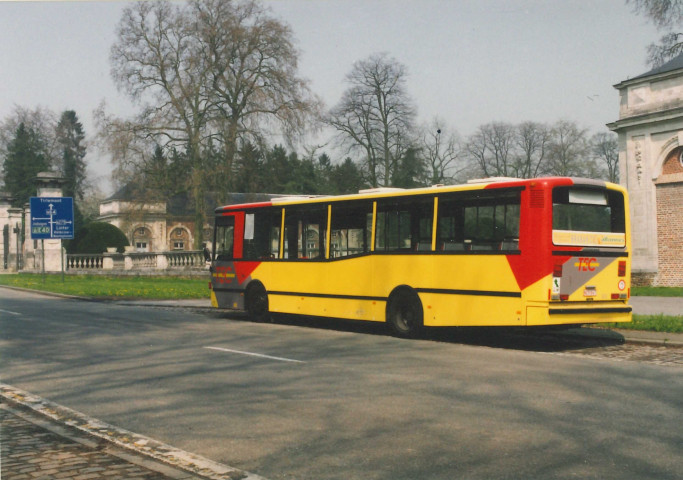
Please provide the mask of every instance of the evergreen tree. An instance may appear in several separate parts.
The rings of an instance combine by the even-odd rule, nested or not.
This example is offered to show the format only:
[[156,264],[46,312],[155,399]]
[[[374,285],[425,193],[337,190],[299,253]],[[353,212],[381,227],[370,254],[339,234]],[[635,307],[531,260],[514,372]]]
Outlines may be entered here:
[[322,194],[334,194],[338,193],[332,182],[332,176],[334,171],[334,167],[330,158],[325,152],[318,157],[317,163],[315,166],[315,173],[318,185],[317,191]]
[[25,127],[24,123],[20,123],[16,131],[15,136],[9,143],[3,165],[3,175],[6,189],[14,198],[13,206],[21,206],[29,202],[29,198],[36,194],[35,179],[38,173],[49,169],[49,162],[46,153],[46,147],[33,130]]
[[351,158],[347,157],[342,164],[336,166],[333,171],[331,177],[331,182],[335,189],[335,193],[340,194],[344,194],[357,193],[359,190],[367,187],[362,174],[356,163],[353,162]]
[[238,153],[237,169],[234,186],[237,192],[252,193],[267,191],[264,181],[264,160],[261,152],[252,142],[246,142],[242,147]]
[[321,186],[317,174],[314,163],[309,159],[304,159],[300,161],[296,158],[296,154],[291,154],[290,157],[292,164],[294,174],[292,179],[290,182],[291,188],[288,189],[288,192],[299,194],[310,194],[308,195],[324,193],[320,189]]
[[401,157],[392,175],[392,186],[403,188],[414,188],[424,186],[427,175],[426,170],[426,166],[423,160],[419,155],[415,148],[409,148],[403,157]]
[[56,139],[60,149],[61,159],[61,169],[65,182],[62,190],[65,197],[72,197],[74,201],[74,228],[78,228],[83,225],[83,216],[78,202],[83,201],[86,177],[86,165],[84,159],[86,152],[86,148],[83,144],[85,137],[82,125],[79,121],[75,111],[68,110],[63,112],[56,128]]
[[79,121],[75,111],[71,110],[67,110],[62,113],[60,120],[56,128],[56,137],[60,147],[61,158],[62,162],[61,169],[66,182],[63,188],[63,196],[72,197],[77,200],[82,200],[84,195],[84,189],[86,178],[86,165],[84,159],[86,152],[86,148],[84,143],[85,136],[82,125]]
[[294,193],[286,190],[292,176],[292,167],[291,162],[284,147],[280,145],[276,145],[266,155],[265,169],[266,173],[265,178],[265,188],[267,193]]

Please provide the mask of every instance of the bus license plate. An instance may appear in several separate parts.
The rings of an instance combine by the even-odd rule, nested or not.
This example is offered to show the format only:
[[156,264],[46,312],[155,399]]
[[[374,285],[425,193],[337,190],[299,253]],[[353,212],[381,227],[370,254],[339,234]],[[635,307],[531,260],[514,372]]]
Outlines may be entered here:
[[584,289],[583,296],[585,297],[589,297],[591,298],[597,296],[597,291],[595,287],[588,287]]

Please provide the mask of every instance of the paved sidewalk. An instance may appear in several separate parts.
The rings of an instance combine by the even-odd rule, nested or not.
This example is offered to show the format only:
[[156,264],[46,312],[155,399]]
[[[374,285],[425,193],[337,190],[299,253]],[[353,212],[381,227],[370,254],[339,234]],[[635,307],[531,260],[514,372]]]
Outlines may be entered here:
[[103,442],[97,443],[93,439],[76,437],[73,432],[66,432],[64,427],[57,425],[51,425],[31,414],[3,404],[0,409],[0,477],[5,480],[39,480],[54,479],[77,480],[101,480],[132,479],[145,480],[196,479],[200,478],[148,460],[139,458],[121,451],[117,451]]
[[225,465],[186,451],[181,450],[153,439],[106,423],[7,384],[0,383],[0,480],[45,480],[49,479],[82,480],[115,480],[132,479],[155,480],[267,480],[260,476]]

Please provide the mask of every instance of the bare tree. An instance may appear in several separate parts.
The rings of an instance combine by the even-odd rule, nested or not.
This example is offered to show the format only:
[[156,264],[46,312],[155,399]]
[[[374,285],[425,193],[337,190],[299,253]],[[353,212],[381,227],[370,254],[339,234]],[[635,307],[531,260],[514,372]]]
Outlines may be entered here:
[[346,78],[349,87],[344,93],[340,102],[329,112],[328,123],[337,130],[340,143],[347,146],[349,151],[360,151],[366,163],[369,183],[373,186],[389,186],[398,163],[410,147],[415,114],[415,110],[405,89],[406,67],[386,54],[375,54],[354,64],[351,71]]
[[549,145],[548,156],[545,173],[560,176],[577,176],[592,177],[599,176],[595,164],[590,153],[590,145],[587,138],[587,130],[579,128],[576,123],[565,120],[560,120],[552,127],[552,139]]
[[187,11],[180,6],[164,1],[135,3],[125,9],[118,27],[117,40],[111,50],[112,75],[120,90],[129,95],[133,100],[144,102],[142,112],[138,118],[138,133],[154,138],[164,144],[172,143],[188,149],[191,155],[197,155],[202,136],[206,134],[210,103],[206,89],[209,76],[208,68],[202,54],[202,49],[187,16]]
[[212,111],[212,125],[224,147],[226,177],[232,171],[237,150],[245,143],[264,144],[264,137],[274,132],[282,134],[290,145],[320,118],[321,100],[311,92],[308,82],[297,75],[299,51],[295,47],[291,28],[270,15],[268,11],[256,1],[248,0],[240,3],[224,0],[195,0],[192,4],[192,15],[197,24],[196,28],[205,49],[207,64],[210,70],[210,90]]
[[[142,105],[142,112],[132,121],[115,120],[101,124],[107,134],[119,136],[118,147],[124,149],[115,156],[123,160],[130,146],[149,145],[148,140],[168,150],[174,148],[185,152],[190,169],[185,179],[195,203],[196,219],[195,247],[199,247],[203,240],[205,189],[212,184],[225,188],[232,173],[234,159],[240,139],[257,136],[267,124],[277,124],[285,134],[301,132],[307,121],[317,112],[318,100],[310,94],[306,81],[296,77],[298,53],[294,47],[290,28],[270,16],[257,2],[250,0],[240,3],[229,0],[197,0],[181,5],[162,0],[135,3],[125,9],[119,24],[116,41],[111,50],[112,75],[120,89]],[[225,148],[223,169],[208,169],[203,154],[211,149],[211,139],[219,139]],[[146,148],[147,155],[153,154],[154,148]]]
[[653,67],[659,66],[683,52],[683,32],[678,31],[683,24],[683,1],[679,0],[627,0],[627,3],[632,5],[635,12],[643,15],[649,18],[658,29],[667,32],[660,38],[659,43],[654,43],[648,46],[648,62]]
[[619,183],[619,177],[618,152],[617,136],[613,133],[601,132],[594,135],[591,139],[591,143],[594,155],[598,163],[603,165],[606,168],[607,178],[610,182]]
[[450,132],[442,119],[435,117],[429,124],[422,127],[420,136],[419,145],[420,150],[426,161],[430,176],[429,181],[432,184],[452,183],[458,175],[467,167],[464,163],[464,155],[463,155],[459,137],[456,132]]
[[[140,143],[147,144],[153,143],[186,150],[192,168],[187,176],[189,187],[193,194],[197,214],[195,219],[196,249],[201,245],[205,221],[203,203],[206,171],[201,162],[200,147],[203,139],[209,135],[207,128],[210,112],[210,101],[206,88],[208,81],[208,68],[202,54],[202,47],[187,13],[188,9],[165,1],[135,3],[125,9],[118,26],[117,39],[111,50],[112,75],[120,90],[128,94],[133,100],[143,102],[142,111],[135,120],[127,122],[115,121],[105,125],[110,130],[105,134],[129,139],[118,146]],[[128,158],[129,161],[139,162],[146,157]]]
[[513,175],[516,171],[515,166],[515,126],[504,122],[494,122],[479,127],[475,133],[468,138],[465,148],[468,155],[484,176],[488,177]]
[[533,178],[538,176],[543,170],[545,160],[548,148],[551,138],[551,133],[550,129],[547,125],[535,122],[524,122],[517,127],[515,139],[516,148],[517,147],[514,176],[521,178]]

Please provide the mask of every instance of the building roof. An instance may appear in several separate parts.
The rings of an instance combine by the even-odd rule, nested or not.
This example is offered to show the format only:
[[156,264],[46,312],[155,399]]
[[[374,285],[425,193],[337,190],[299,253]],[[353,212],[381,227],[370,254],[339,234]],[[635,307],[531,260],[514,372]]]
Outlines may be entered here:
[[[259,193],[230,193],[224,196],[225,202],[218,201],[218,195],[209,192],[205,194],[204,201],[207,214],[209,217],[213,216],[215,208],[219,206],[247,203],[268,201],[275,197],[279,197],[283,195],[278,195]],[[195,211],[190,192],[183,192],[171,196],[167,201],[167,213],[173,216],[187,216],[194,215]]]
[[649,71],[635,77],[629,80],[642,79],[648,77],[670,72],[681,69],[683,69],[683,53],[675,57],[671,60]]
[[[158,203],[166,203],[166,213],[171,216],[189,216],[194,215],[195,211],[194,204],[192,200],[190,192],[183,192],[177,193],[164,200],[153,200],[146,198],[144,186],[131,182],[122,187],[101,203],[114,201],[133,202]],[[211,192],[206,192],[204,200],[205,207],[208,218],[212,217],[216,207],[226,205],[249,203],[266,201],[270,201],[271,199],[284,196],[280,194],[254,193],[231,193],[221,196]],[[224,201],[218,201],[219,197],[223,197]]]

